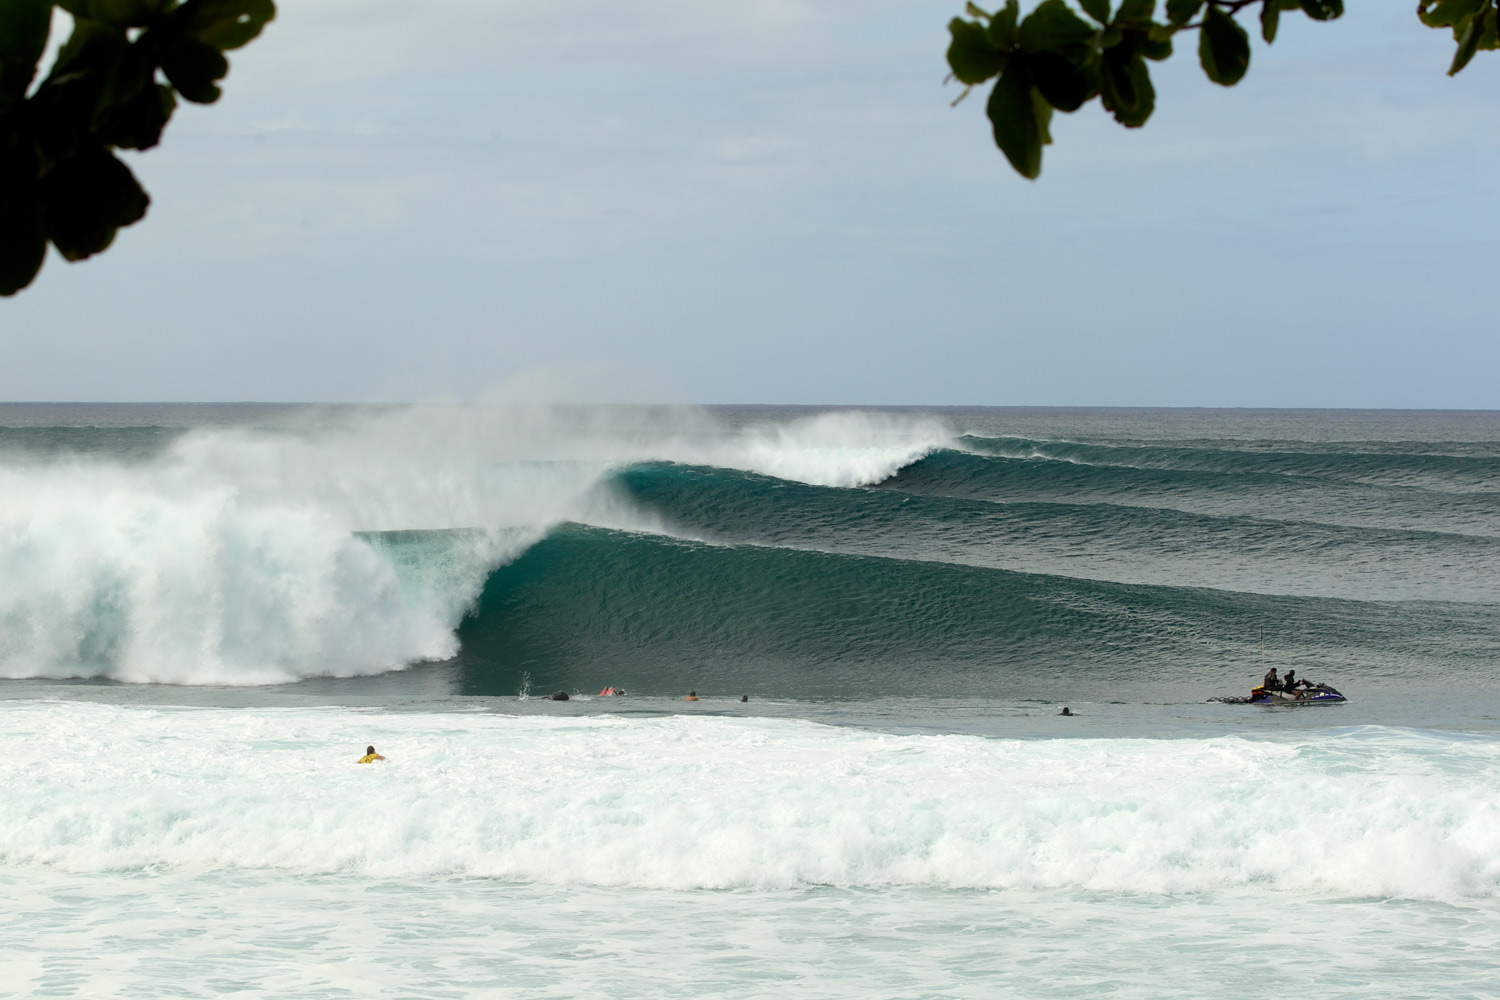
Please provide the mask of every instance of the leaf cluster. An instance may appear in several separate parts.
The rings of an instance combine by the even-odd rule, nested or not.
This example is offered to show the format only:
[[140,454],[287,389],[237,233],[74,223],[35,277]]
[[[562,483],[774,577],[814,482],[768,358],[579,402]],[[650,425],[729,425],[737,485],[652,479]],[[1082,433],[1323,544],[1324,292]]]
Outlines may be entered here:
[[[49,241],[68,260],[79,260],[108,248],[118,230],[143,218],[150,200],[127,166],[113,152],[118,149],[144,150],[155,146],[179,99],[210,104],[221,95],[219,84],[229,70],[224,53],[249,43],[275,15],[274,0],[0,0],[0,295],[11,295],[31,282],[41,267]],[[45,78],[33,88],[49,33],[54,5],[72,16],[73,28]]]
[[1495,50],[1500,47],[1500,34],[1497,30],[1497,23],[1500,19],[1500,0],[1418,0],[1418,16],[1425,25],[1436,28],[1450,27],[1457,45],[1456,53],[1447,75],[1455,75],[1465,67],[1479,49]]
[[[1198,59],[1209,80],[1224,86],[1235,86],[1248,71],[1251,55],[1249,34],[1237,18],[1242,11],[1258,11],[1261,37],[1268,44],[1275,40],[1283,13],[1299,11],[1314,21],[1334,20],[1344,13],[1344,0],[1166,0],[1159,13],[1157,0],[1074,0],[1077,11],[1065,0],[1043,0],[1023,18],[1017,0],[1006,0],[1005,6],[992,13],[969,2],[966,17],[954,18],[949,25],[952,40],[946,56],[954,78],[967,86],[961,99],[975,86],[995,80],[986,108],[997,145],[1020,174],[1032,180],[1041,172],[1043,147],[1051,142],[1050,128],[1053,112],[1072,112],[1095,98],[1123,127],[1143,126],[1155,109],[1155,94],[1148,62],[1170,58],[1179,33],[1196,31]],[[1449,74],[1459,72],[1478,48],[1497,48],[1497,0],[1419,0],[1419,18],[1431,27],[1451,27],[1459,47]]]

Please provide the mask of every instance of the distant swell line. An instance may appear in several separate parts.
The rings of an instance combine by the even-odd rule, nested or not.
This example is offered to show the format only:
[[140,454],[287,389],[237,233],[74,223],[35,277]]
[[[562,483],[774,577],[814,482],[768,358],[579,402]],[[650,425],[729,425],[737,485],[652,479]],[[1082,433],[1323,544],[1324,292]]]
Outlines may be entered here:
[[1405,476],[1444,477],[1451,488],[1464,479],[1500,485],[1500,457],[1435,453],[1352,450],[1296,451],[1202,447],[1129,445],[982,437],[966,435],[957,438],[954,450],[985,457],[1047,461],[1106,468],[1219,473],[1233,475],[1253,473],[1350,481],[1385,480]]

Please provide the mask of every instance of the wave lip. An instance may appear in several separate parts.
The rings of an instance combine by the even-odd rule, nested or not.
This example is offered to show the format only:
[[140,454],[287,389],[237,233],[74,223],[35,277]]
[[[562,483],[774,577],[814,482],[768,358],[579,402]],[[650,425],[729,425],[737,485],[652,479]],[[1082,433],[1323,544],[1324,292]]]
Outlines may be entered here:
[[[12,765],[1,779],[0,857],[6,866],[44,864],[69,871],[233,867],[315,872],[353,871],[380,877],[456,874],[548,883],[687,888],[922,885],[971,888],[1060,887],[1147,893],[1197,892],[1238,885],[1272,890],[1445,900],[1500,893],[1500,756],[1493,741],[1453,741],[1378,728],[1274,742],[1241,739],[1009,741],[960,736],[896,736],[796,722],[692,717],[562,720],[313,711],[163,711],[30,703],[7,711],[0,748]],[[391,760],[378,767],[353,764],[356,752],[372,740]]]
[[695,456],[691,449],[684,451],[674,448],[662,457],[678,462],[702,459],[695,463],[737,469],[818,486],[843,487],[868,486],[885,481],[904,468],[950,444],[953,432],[938,420],[859,411],[839,411],[796,420],[786,424],[756,427],[729,439],[711,451]]

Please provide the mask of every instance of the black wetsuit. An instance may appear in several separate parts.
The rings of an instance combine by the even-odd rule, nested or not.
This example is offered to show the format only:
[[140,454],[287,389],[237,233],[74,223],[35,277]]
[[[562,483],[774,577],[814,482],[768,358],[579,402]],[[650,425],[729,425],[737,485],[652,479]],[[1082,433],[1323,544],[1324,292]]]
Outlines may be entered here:
[[1263,680],[1263,686],[1265,690],[1270,691],[1280,690],[1280,682],[1273,667],[1273,669],[1266,674]]

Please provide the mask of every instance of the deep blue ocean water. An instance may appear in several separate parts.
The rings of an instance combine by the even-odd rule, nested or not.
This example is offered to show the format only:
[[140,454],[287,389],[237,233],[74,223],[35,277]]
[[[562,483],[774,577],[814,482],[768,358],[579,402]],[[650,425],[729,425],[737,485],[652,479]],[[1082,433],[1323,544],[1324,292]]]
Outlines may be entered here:
[[[1500,414],[1477,412],[563,407],[495,401],[406,407],[0,404],[0,996],[1141,996],[1491,996],[1500,972]],[[1234,704],[1272,666],[1338,687],[1348,704],[1281,709]],[[352,763],[373,742],[387,762]]]

